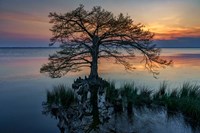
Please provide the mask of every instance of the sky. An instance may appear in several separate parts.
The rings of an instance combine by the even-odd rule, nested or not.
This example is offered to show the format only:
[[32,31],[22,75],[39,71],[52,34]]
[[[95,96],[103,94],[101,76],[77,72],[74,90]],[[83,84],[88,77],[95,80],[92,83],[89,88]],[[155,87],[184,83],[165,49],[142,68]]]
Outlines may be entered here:
[[78,4],[83,4],[86,10],[90,10],[94,6],[101,6],[105,9],[112,12],[116,15],[120,13],[128,14],[133,19],[135,23],[141,23],[145,25],[145,28],[156,34],[154,38],[156,45],[164,47],[200,47],[200,0],[0,0],[0,47],[48,47],[49,41],[51,37],[51,33],[49,30],[52,26],[49,22],[48,16],[49,12],[65,13],[75,9],[80,5]]

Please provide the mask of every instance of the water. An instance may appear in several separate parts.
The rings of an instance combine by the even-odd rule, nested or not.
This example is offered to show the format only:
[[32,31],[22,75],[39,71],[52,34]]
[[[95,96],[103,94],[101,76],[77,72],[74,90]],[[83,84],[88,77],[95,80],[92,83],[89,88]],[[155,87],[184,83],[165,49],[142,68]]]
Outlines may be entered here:
[[[8,49],[4,48],[0,50],[0,103],[1,107],[0,110],[0,132],[5,133],[15,133],[19,132],[21,133],[30,132],[28,133],[43,132],[54,133],[59,131],[57,127],[57,121],[46,116],[42,115],[42,102],[46,100],[46,89],[50,90],[52,86],[58,84],[63,83],[70,87],[74,79],[79,76],[83,76],[88,74],[90,70],[86,69],[79,73],[69,73],[69,75],[59,79],[52,79],[45,75],[39,72],[41,66],[48,61],[48,55],[55,52],[57,48],[53,49],[37,48],[26,49],[10,48]],[[173,59],[174,63],[173,66],[163,69],[159,69],[160,73],[158,76],[158,79],[153,78],[152,74],[148,73],[143,66],[136,61],[132,61],[137,69],[132,72],[126,72],[123,67],[106,61],[101,61],[101,64],[99,66],[99,73],[103,78],[112,80],[116,81],[116,85],[119,86],[125,82],[130,82],[134,81],[137,84],[143,86],[149,86],[151,90],[158,87],[162,81],[167,81],[170,87],[171,88],[175,88],[183,83],[187,81],[198,84],[200,83],[200,48],[183,48],[179,49],[175,48],[169,49],[163,49],[162,51],[164,58]]]
[[160,83],[164,81],[168,83],[170,88],[176,88],[180,86],[183,82],[189,82],[197,84],[199,84],[200,78],[200,48],[164,48],[163,47],[161,56],[162,55],[164,59],[173,60],[173,62],[172,66],[169,66],[164,69],[160,68],[159,70],[160,74],[157,77],[157,79],[152,77],[154,76],[146,70],[145,69],[144,64],[138,63],[141,61],[133,60],[133,64],[135,65],[136,69],[136,70],[132,72],[128,72],[124,71],[124,67],[119,65],[104,63],[106,64],[100,64],[100,69],[102,77],[105,77],[109,79],[116,80],[118,85],[119,85],[125,82],[131,82],[133,81],[142,86],[148,85],[149,87],[154,89],[159,87]]

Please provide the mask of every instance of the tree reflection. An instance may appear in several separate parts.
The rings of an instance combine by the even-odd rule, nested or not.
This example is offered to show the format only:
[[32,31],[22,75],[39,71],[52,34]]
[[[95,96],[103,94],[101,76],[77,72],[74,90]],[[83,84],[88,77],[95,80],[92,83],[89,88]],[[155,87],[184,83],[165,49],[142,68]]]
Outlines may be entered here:
[[[170,132],[192,132],[192,128],[189,126],[187,127],[184,122],[184,117],[180,113],[176,113],[179,115],[170,115],[171,113],[164,107],[155,105],[156,99],[160,97],[162,89],[154,95],[154,99],[151,98],[152,92],[146,88],[141,89],[138,95],[138,88],[134,87],[134,84],[130,85],[125,85],[120,89],[116,89],[113,83],[109,83],[105,80],[99,79],[99,84],[93,84],[86,78],[84,79],[78,78],[72,86],[73,89],[66,88],[64,85],[57,86],[51,91],[47,91],[47,100],[43,104],[43,113],[46,115],[50,115],[57,119],[58,123],[57,125],[61,133],[81,133],[100,132],[111,133],[109,132],[118,133],[151,132],[161,132],[165,133]],[[172,117],[176,119],[168,119]]]
[[[122,100],[119,95],[117,91],[113,91],[112,85],[107,82],[103,80],[100,80],[101,84],[88,84],[86,79],[83,80],[78,78],[73,85],[73,89],[68,89],[63,85],[57,86],[51,91],[47,91],[47,101],[43,103],[43,113],[49,116],[49,114],[59,120],[58,125],[57,125],[61,133],[68,132],[72,133],[79,132],[86,132],[103,131],[107,126],[107,131],[111,132],[115,132],[115,130],[119,130],[116,121],[119,121],[123,119],[122,116],[123,109],[122,104]],[[125,115],[126,119],[130,116]],[[108,90],[105,92],[105,88]]]

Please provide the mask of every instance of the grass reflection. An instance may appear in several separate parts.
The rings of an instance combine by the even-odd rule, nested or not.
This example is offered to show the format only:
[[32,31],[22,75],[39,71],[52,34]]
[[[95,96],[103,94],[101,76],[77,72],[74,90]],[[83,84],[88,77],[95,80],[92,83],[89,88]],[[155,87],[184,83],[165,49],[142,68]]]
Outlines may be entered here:
[[[155,114],[153,115],[159,115],[160,110],[164,110],[169,118],[183,116],[186,123],[195,130],[199,129],[200,121],[200,86],[188,83],[184,83],[180,88],[169,91],[167,83],[163,82],[157,92],[151,90],[146,87],[139,87],[134,84],[136,83],[126,84],[119,88],[116,88],[114,82],[109,82],[103,87],[103,91],[99,88],[89,88],[88,93],[83,95],[87,97],[83,101],[82,94],[77,94],[78,90],[74,90],[67,88],[63,85],[54,86],[54,89],[51,91],[47,91],[47,101],[43,105],[44,109],[43,114],[50,114],[59,120],[58,126],[61,132],[80,132],[109,131],[122,131],[131,132],[134,126],[133,122],[137,123],[138,119],[136,118],[136,114],[142,110],[148,108],[147,115],[149,110],[153,110]],[[130,123],[132,128],[120,126],[119,123],[124,124],[120,122],[123,119],[130,127]],[[97,95],[91,96],[91,91],[94,91],[94,89],[97,90]],[[114,128],[117,124],[120,128]],[[115,125],[113,128],[113,123]]]

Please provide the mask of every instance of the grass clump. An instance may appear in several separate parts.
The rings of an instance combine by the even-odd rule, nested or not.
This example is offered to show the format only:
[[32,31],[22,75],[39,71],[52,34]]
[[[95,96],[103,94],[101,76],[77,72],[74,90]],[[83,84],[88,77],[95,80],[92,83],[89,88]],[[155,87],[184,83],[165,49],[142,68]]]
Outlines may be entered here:
[[136,105],[140,107],[141,106],[147,105],[148,106],[152,103],[152,99],[151,96],[153,92],[154,91],[152,91],[149,89],[145,87],[143,87],[140,91],[139,96],[138,94]]
[[112,81],[113,82],[109,82],[106,87],[106,92],[105,97],[106,101],[108,101],[110,103],[114,103],[116,99],[117,99],[119,95],[118,91],[115,87],[115,83]]
[[[164,89],[161,87],[160,89],[154,96],[153,102],[159,105],[161,105],[166,106],[168,111],[172,111],[181,112],[185,117],[187,119],[196,123],[200,124],[200,95],[199,90],[200,92],[200,86],[196,85],[193,85],[189,83],[184,83],[180,89],[173,90],[171,93],[166,93],[166,90],[165,92],[163,91],[167,89],[166,88]],[[163,92],[165,93],[160,93]]]
[[129,114],[132,113],[133,109],[133,104],[135,104],[134,101],[135,103],[138,95],[137,94],[137,88],[136,90],[135,85],[134,83],[132,84],[126,84],[120,89],[120,93],[122,97],[123,102],[125,105],[127,109],[127,111]]
[[[106,100],[112,103],[114,103],[117,97],[121,96],[123,103],[123,108],[126,108],[129,113],[131,113],[134,106],[135,107],[141,107],[145,106],[150,107],[166,107],[167,111],[169,112],[173,112],[182,113],[188,121],[190,121],[199,125],[200,125],[200,86],[196,85],[192,85],[191,83],[184,83],[180,88],[174,89],[170,92],[169,92],[167,83],[163,82],[160,86],[159,90],[156,92],[154,92],[145,87],[143,88],[136,87],[134,83],[130,84],[125,84],[119,89],[115,88],[114,82],[113,82],[107,87],[106,92]],[[152,106],[152,105],[156,105],[157,106]]]
[[47,104],[50,105],[60,105],[64,107],[68,107],[67,108],[71,105],[77,102],[77,97],[72,89],[67,88],[66,86],[61,84],[62,85],[54,86],[52,91],[47,91]]
[[[182,113],[185,118],[188,122],[194,123],[198,125],[200,125],[200,86],[191,84],[192,83],[184,83],[180,88],[174,89],[170,92],[168,89],[168,86],[166,82],[163,82],[157,92],[153,92],[153,91],[147,88],[143,87],[144,88],[138,87],[134,84],[136,83],[129,84],[125,84],[120,88],[116,88],[114,82],[109,82],[105,88],[105,100],[113,107],[115,112],[121,112],[125,110],[129,113],[127,114],[132,114],[134,106],[135,107],[144,107],[144,106],[152,108],[157,107],[155,108],[165,107],[167,110],[167,112],[173,112]],[[47,105],[55,105],[62,106],[66,108],[67,108],[72,105],[77,103],[77,96],[75,92],[71,89],[65,88],[67,87],[63,85],[54,86],[54,87],[52,91],[47,91]]]

